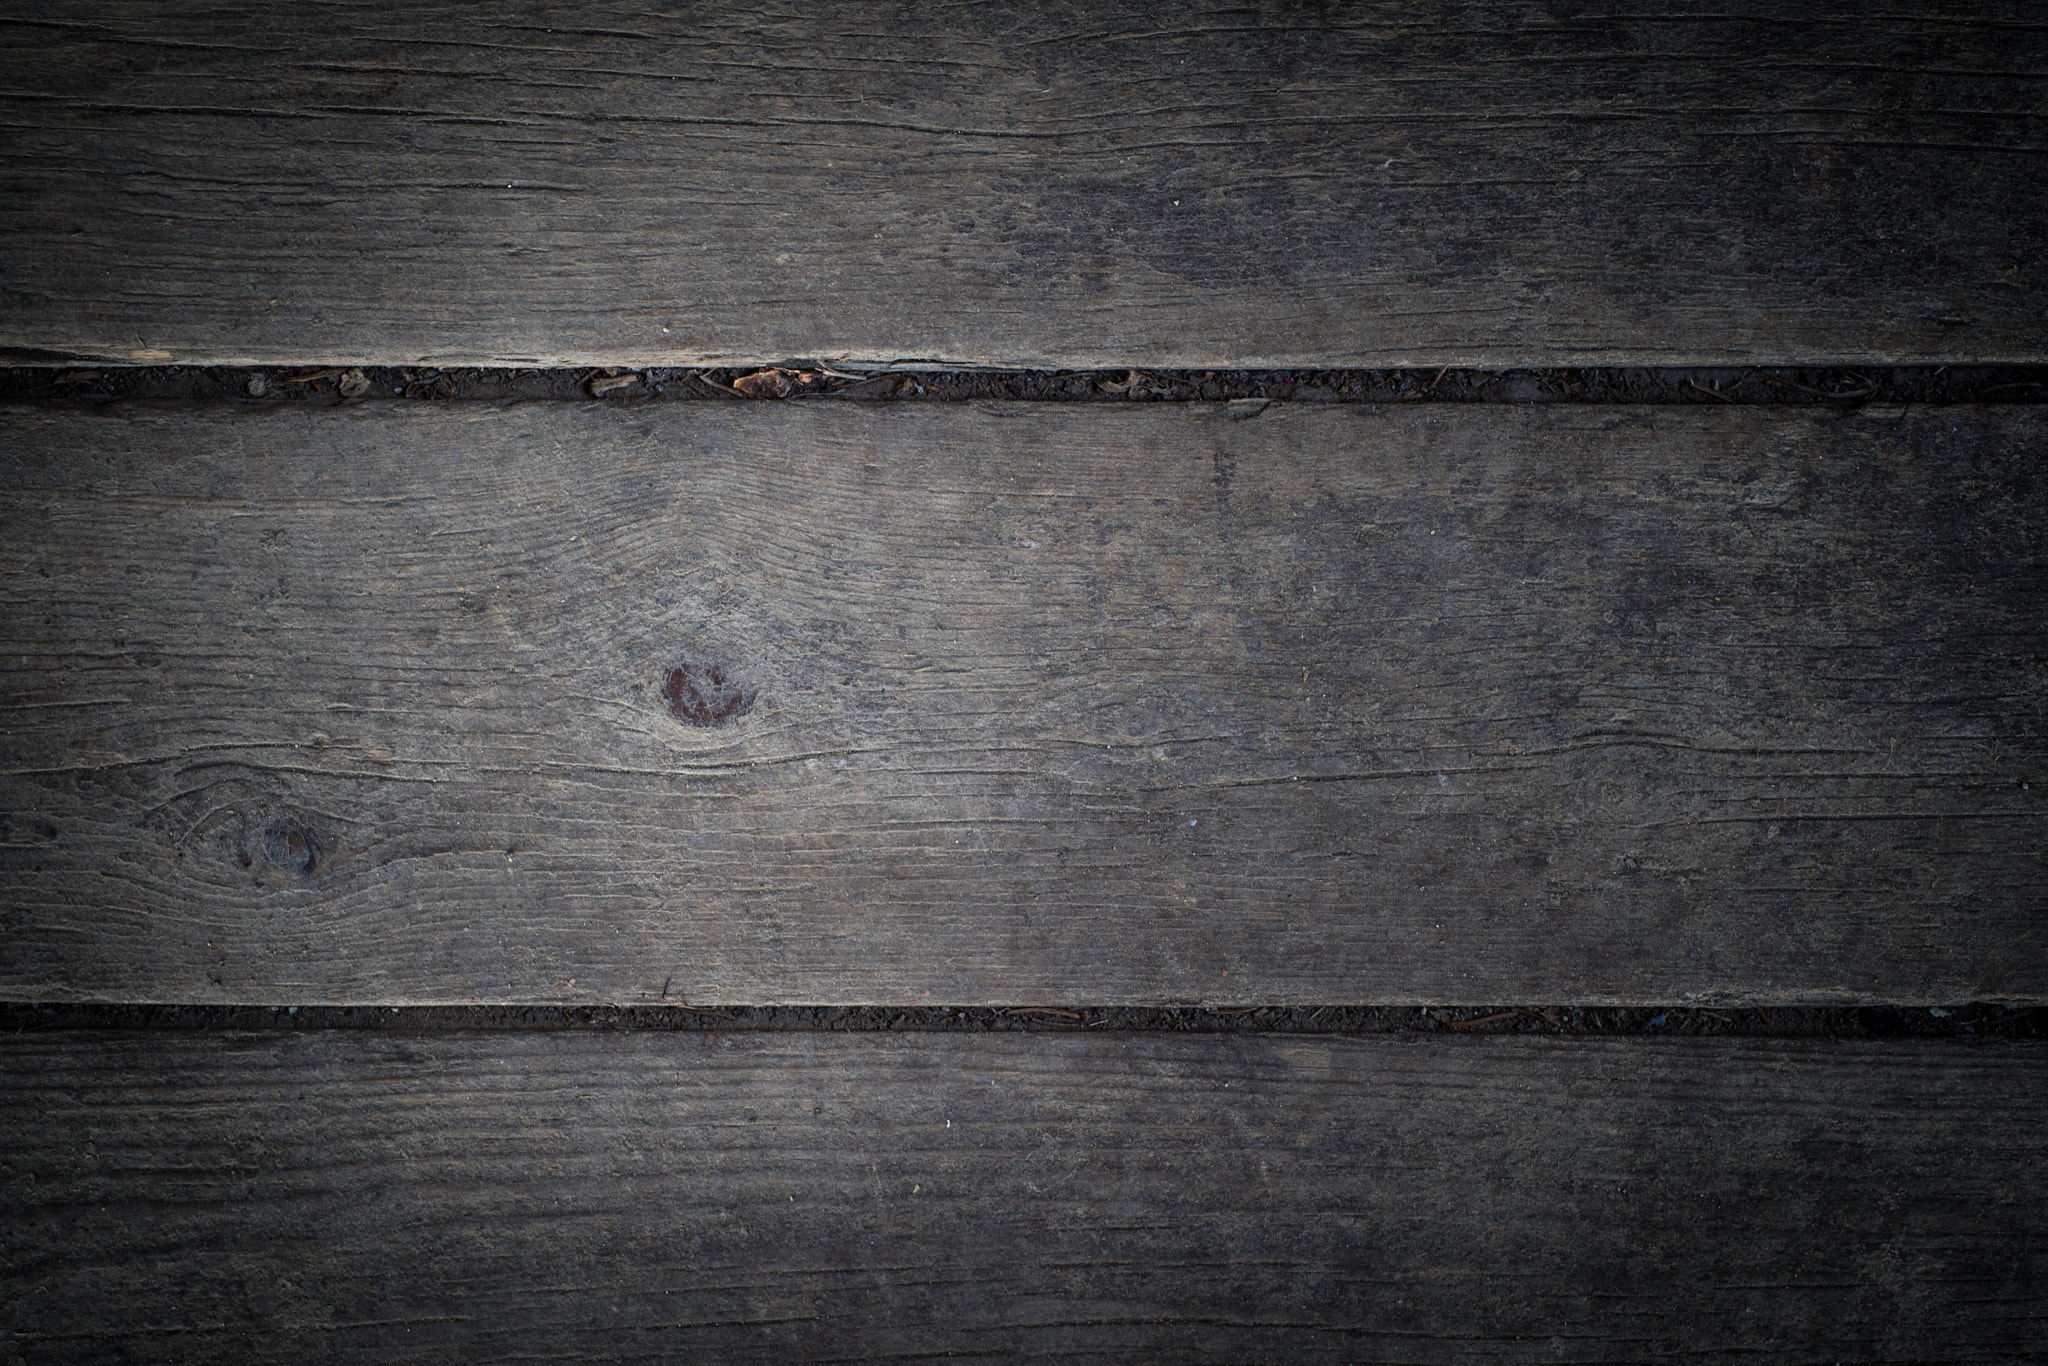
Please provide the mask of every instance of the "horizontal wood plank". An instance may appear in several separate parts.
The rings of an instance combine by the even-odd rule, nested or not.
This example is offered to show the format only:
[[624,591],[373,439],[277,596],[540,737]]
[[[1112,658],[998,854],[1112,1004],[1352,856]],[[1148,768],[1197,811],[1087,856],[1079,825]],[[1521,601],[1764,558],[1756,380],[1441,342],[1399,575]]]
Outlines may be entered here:
[[2040,1166],[2048,1088],[2040,1047],[1733,1041],[974,1035],[57,1035],[0,1039],[0,1328],[27,1360],[856,1361],[944,1355],[976,1360],[1134,1361],[2018,1361],[2048,1335]]
[[286,16],[261,8],[60,0],[0,18],[0,353],[127,362],[681,364],[803,356],[1012,365],[1437,365],[2043,361],[2048,341],[2048,30],[2021,0],[1888,6],[1736,0],[1697,14],[1483,0],[1438,12],[1388,2],[1163,10],[1135,4],[880,6],[828,0],[702,14],[600,0],[559,15],[514,5],[299,3]]
[[2048,764],[2048,496],[2040,411],[1955,408],[1870,416],[1748,409],[1270,408],[1252,419],[1214,407],[732,405],[13,412],[0,417],[0,716],[0,992],[13,999],[312,1002],[1360,1002],[2039,999],[2048,976]]

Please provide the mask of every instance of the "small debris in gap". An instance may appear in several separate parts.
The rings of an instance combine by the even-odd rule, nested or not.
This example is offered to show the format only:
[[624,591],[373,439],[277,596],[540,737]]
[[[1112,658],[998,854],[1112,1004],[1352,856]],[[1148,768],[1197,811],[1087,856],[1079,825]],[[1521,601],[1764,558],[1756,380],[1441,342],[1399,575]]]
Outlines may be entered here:
[[67,372],[52,382],[59,386],[70,386],[96,382],[102,379],[102,373],[95,371]]
[[342,376],[344,372],[340,367],[308,371],[288,378],[283,382],[293,384],[314,383]]
[[811,388],[819,382],[821,375],[814,371],[796,371],[780,368],[770,368],[733,379],[731,384],[734,389],[750,398],[780,399]]
[[590,381],[588,391],[594,397],[601,397],[631,387],[640,382],[641,376],[637,373],[628,373],[619,375],[597,378]]
[[1145,377],[1135,370],[1129,370],[1123,380],[1104,379],[1097,381],[1095,388],[1100,392],[1109,393],[1113,392],[1129,394],[1132,390],[1137,389],[1145,383]]
[[[839,386],[835,393],[852,399],[866,399],[885,398],[896,392],[900,377],[886,372],[853,379]],[[834,374],[828,370],[820,373]]]
[[1448,1028],[1459,1029],[1495,1023],[1515,1018],[1519,1012],[1513,1009],[1504,1011],[1495,1012],[1474,1018],[1448,1022]]
[[352,368],[341,373],[337,386],[339,393],[346,398],[360,398],[369,391],[370,381],[362,369]]
[[455,381],[449,376],[437,369],[424,375],[413,373],[406,376],[406,383],[403,389],[404,396],[411,398],[444,399],[450,397],[455,391]]
[[268,396],[271,391],[268,376],[259,373],[250,377],[245,387],[248,395],[252,398],[262,398]]
[[736,390],[700,372],[691,371],[686,373],[686,377],[723,399],[732,399],[742,397]]

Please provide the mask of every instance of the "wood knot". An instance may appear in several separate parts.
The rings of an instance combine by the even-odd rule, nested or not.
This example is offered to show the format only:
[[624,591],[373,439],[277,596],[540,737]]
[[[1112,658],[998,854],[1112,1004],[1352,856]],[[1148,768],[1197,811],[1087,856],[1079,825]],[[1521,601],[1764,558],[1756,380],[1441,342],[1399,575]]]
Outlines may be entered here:
[[320,840],[312,830],[296,819],[285,817],[274,821],[263,830],[262,846],[265,857],[273,866],[286,873],[301,877],[310,877],[320,869],[323,855]]
[[669,670],[665,678],[662,694],[672,715],[688,724],[699,727],[711,727],[728,723],[750,710],[753,698],[728,676],[722,666],[684,663]]

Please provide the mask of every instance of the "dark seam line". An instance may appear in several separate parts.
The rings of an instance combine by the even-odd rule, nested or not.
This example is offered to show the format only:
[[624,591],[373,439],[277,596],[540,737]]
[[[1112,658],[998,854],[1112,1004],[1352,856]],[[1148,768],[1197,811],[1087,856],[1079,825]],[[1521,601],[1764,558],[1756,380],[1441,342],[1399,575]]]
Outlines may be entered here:
[[1575,1037],[1672,1037],[2036,1039],[2048,1037],[2048,1007],[1997,1003],[1904,1007],[1880,1002],[1828,1006],[1751,1003],[1692,1005],[1563,1006],[1540,1004],[1404,1006],[1314,1004],[1137,1006],[1062,1004],[983,1006],[718,1005],[672,1003],[640,1005],[324,1005],[318,1006],[65,1003],[0,1003],[0,1035],[49,1031],[176,1032],[368,1032],[412,1035],[545,1032],[710,1033],[741,1032],[862,1033],[1209,1033],[1476,1037],[1507,1033]]
[[1878,408],[1930,404],[2032,404],[2048,402],[2048,365],[1820,365],[1640,367],[1153,370],[1136,367],[1076,370],[948,368],[925,363],[870,367],[790,360],[756,365],[688,368],[620,366],[557,368],[313,365],[280,367],[112,366],[88,363],[0,365],[0,403],[92,408],[118,402],[215,402],[262,408],[454,401],[559,401],[641,406],[670,402],[802,401],[920,402],[1003,401],[1115,404],[1154,402],[1331,405],[1430,403]]

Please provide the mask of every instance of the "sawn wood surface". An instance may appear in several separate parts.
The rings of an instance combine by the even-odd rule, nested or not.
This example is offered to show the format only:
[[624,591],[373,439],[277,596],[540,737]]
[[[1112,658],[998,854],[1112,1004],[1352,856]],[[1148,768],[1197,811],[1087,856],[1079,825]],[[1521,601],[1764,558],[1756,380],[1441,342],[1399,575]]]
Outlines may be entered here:
[[736,10],[595,1],[574,8],[323,0],[273,7],[53,0],[0,17],[0,355],[129,363],[697,364],[804,357],[1030,366],[1277,366],[2042,362],[2048,340],[2048,31],[2035,4],[1734,0],[1700,11],[1582,3],[1254,5],[773,3]]
[[738,404],[15,411],[0,417],[0,994],[16,999],[270,1002],[1368,1002],[2039,999],[2048,966],[2043,714],[2048,705],[2048,494],[2038,409],[1833,414],[1763,409],[1066,407]]
[[1286,1362],[2019,1361],[2048,1335],[2039,1150],[2048,1104],[2041,1046],[1755,1040],[1432,1039],[1123,1035],[63,1035],[0,1039],[0,1331],[29,1362],[90,1357],[131,1362],[866,1361],[893,1359]]

